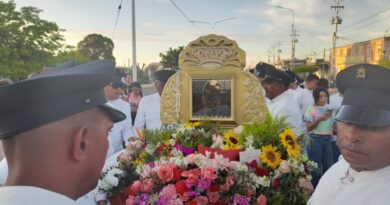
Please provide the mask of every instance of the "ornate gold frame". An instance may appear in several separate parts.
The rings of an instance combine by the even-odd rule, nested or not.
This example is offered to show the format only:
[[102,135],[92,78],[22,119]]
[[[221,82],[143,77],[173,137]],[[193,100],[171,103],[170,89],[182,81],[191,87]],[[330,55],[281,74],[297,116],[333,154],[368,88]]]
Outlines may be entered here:
[[164,88],[161,98],[161,119],[164,124],[174,124],[180,121],[188,122],[200,120],[201,118],[192,116],[192,79],[231,79],[231,106],[233,111],[229,118],[221,117],[212,117],[207,119],[220,122],[225,126],[230,127],[255,122],[262,122],[267,111],[264,91],[255,76],[250,73],[242,70],[245,66],[245,52],[239,48],[236,42],[222,36],[211,34],[206,36],[203,36],[192,42],[181,52],[179,59],[179,63],[180,71],[169,79]]

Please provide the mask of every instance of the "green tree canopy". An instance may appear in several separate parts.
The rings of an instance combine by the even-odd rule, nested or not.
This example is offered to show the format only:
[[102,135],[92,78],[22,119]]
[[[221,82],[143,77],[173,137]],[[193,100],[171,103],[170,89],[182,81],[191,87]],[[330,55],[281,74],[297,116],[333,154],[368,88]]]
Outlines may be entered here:
[[95,60],[104,59],[116,61],[113,55],[114,44],[112,40],[111,39],[99,34],[88,34],[83,40],[78,43],[77,48],[82,55],[86,56],[91,60]]
[[182,46],[177,47],[179,48],[173,49],[170,46],[169,50],[164,53],[160,53],[159,55],[161,59],[160,63],[164,66],[163,67],[172,69],[173,70],[179,70],[178,62],[179,60],[179,56],[180,52],[184,50],[184,47]]
[[303,66],[295,67],[292,71],[297,74],[302,73],[310,73],[317,72],[320,68],[319,66],[315,65],[311,65],[309,66]]
[[41,71],[42,67],[53,61],[56,50],[63,46],[62,42],[64,41],[63,37],[60,33],[60,29],[56,23],[50,22],[42,19],[38,16],[42,10],[34,7],[22,7],[20,11],[16,11],[16,4],[12,1],[6,2],[0,1],[0,76],[10,77],[14,79],[18,79],[25,78],[28,74]]

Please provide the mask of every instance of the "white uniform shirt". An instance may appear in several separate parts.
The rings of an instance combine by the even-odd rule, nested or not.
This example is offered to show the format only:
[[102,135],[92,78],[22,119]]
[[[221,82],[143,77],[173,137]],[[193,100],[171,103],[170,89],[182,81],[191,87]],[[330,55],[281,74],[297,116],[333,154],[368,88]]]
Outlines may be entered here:
[[302,96],[299,103],[302,107],[300,108],[301,112],[302,117],[303,116],[309,107],[314,105],[315,104],[314,102],[313,91],[309,90],[306,87],[303,91]]
[[329,104],[334,111],[336,112],[340,109],[342,102],[343,98],[344,97],[339,94],[341,93],[336,93],[332,95],[331,95],[329,100]]
[[341,159],[326,172],[321,179],[315,191],[309,201],[307,205],[329,205],[327,204],[336,205],[381,205],[390,204],[390,166],[374,171],[367,171],[357,172],[350,168],[348,163],[341,157]]
[[7,186],[5,187],[0,187],[0,204],[3,205],[61,205],[77,205],[75,201],[63,195],[47,190],[38,187],[24,186]]
[[303,110],[303,99],[302,101],[303,97],[304,89],[298,86],[295,90],[291,89],[290,89],[294,95],[294,98],[297,104],[301,114],[302,112],[303,114],[302,108]]
[[122,112],[126,115],[126,119],[122,121],[115,123],[114,124],[112,129],[110,130],[108,138],[110,146],[108,152],[107,156],[109,156],[114,153],[118,151],[123,149],[123,143],[126,143],[129,138],[135,135],[133,131],[131,116],[130,112],[131,108],[129,103],[121,99],[117,99],[113,101],[109,101],[109,103],[117,109]]
[[282,93],[274,99],[270,100],[268,104],[267,105],[270,113],[272,117],[286,117],[286,122],[291,125],[295,133],[298,135],[305,133],[304,127],[301,115],[298,107],[294,100],[294,95],[291,90],[286,90],[286,91]]
[[134,127],[141,130],[146,126],[146,129],[158,129],[160,128],[162,123],[160,117],[160,95],[157,93],[141,98],[138,109],[136,118],[135,119]]
[[[4,186],[8,175],[8,166],[6,158],[4,158],[4,159],[0,161],[0,187]],[[93,192],[90,192],[76,200],[76,204],[79,205],[94,205],[96,204]],[[2,203],[0,203],[1,205],[2,205]],[[1,198],[0,201],[1,202]]]

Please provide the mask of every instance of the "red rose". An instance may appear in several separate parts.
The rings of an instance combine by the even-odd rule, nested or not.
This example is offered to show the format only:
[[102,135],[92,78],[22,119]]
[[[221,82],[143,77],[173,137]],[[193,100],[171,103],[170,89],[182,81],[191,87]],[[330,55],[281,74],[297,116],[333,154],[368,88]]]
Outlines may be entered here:
[[119,205],[123,204],[125,199],[123,195],[124,194],[119,194],[117,195],[111,196],[109,200],[110,202],[110,204],[115,205]]
[[219,201],[216,202],[215,205],[225,205],[225,203],[223,203],[223,202],[219,200]]
[[160,146],[156,148],[156,152],[160,154],[161,153],[165,150],[166,146],[164,145],[160,145]]
[[179,180],[181,181],[176,182],[175,186],[176,190],[176,192],[180,194],[181,195],[185,192],[187,188],[184,181],[183,180]]
[[273,182],[272,186],[275,190],[276,189],[280,187],[280,181],[281,180],[277,179]]
[[130,195],[135,196],[136,196],[139,191],[140,191],[141,181],[139,180],[136,181],[132,183],[134,184],[129,185],[126,189],[126,193],[125,191],[126,197]]
[[210,189],[211,192],[218,192],[219,190],[219,185],[214,183],[215,184],[211,184]]
[[174,169],[174,179],[177,181],[181,180],[182,176],[181,175],[183,171],[180,169],[176,167]]
[[197,202],[193,201],[189,201],[184,204],[186,205],[197,205]]

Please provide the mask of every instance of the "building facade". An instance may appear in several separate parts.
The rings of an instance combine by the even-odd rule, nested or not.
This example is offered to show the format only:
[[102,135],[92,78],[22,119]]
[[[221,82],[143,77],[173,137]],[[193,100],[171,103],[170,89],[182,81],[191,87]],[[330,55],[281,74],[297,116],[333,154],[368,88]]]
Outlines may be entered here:
[[[341,46],[337,47],[335,52],[336,54],[335,59],[336,73],[342,70],[351,65],[363,63],[378,64],[383,60],[390,60],[390,37],[382,37],[370,40]],[[332,58],[333,53],[331,48],[330,59]]]

